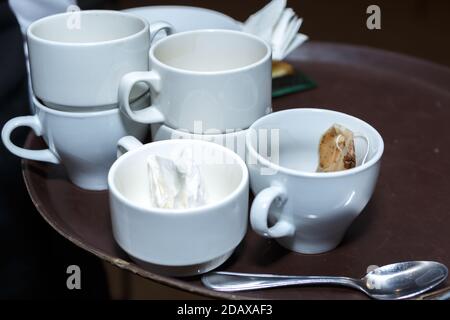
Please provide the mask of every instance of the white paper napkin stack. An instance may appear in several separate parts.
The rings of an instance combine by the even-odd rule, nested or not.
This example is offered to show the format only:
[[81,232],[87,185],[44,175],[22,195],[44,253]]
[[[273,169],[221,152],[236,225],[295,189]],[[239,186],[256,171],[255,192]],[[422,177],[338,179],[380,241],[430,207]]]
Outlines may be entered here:
[[282,60],[295,49],[305,42],[308,38],[307,36],[298,32],[302,23],[302,19],[298,17],[294,11],[290,8],[286,8],[286,0],[273,0],[263,8],[248,18],[243,25],[243,31],[253,34],[267,41],[272,47],[272,59],[278,61]]

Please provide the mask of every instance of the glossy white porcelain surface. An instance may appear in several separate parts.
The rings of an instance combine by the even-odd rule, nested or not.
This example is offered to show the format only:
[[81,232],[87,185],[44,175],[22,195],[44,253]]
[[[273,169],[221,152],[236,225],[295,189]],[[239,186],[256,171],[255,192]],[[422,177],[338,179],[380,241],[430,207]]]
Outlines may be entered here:
[[[2,140],[9,151],[21,158],[64,165],[67,171],[70,180],[80,188],[92,190],[102,190],[107,189],[107,175],[110,167],[116,158],[117,142],[121,138],[130,134],[140,139],[144,139],[148,130],[146,126],[131,121],[117,109],[94,112],[64,112],[48,108],[41,104],[37,99],[33,98],[34,107],[36,111],[35,115],[18,117],[9,120],[4,126],[2,132]],[[11,134],[14,129],[23,126],[30,127],[37,136],[42,136],[49,148],[44,150],[29,150],[16,146],[11,140]]]
[[[377,181],[384,144],[381,136],[373,127],[361,120],[346,114],[322,109],[294,109],[285,111],[276,112],[262,118],[253,124],[248,131],[246,139],[248,153],[246,159],[251,178],[251,188],[256,197],[251,208],[251,222],[254,230],[265,237],[276,238],[279,243],[289,249],[303,253],[319,253],[331,250],[338,245],[352,221],[360,214],[372,196]],[[368,138],[370,147],[366,164],[359,164],[366,151],[367,146],[366,141],[354,139],[357,159],[357,167],[343,171],[328,173],[315,173],[318,162],[318,146],[322,134],[335,123],[341,124],[356,133],[362,134]],[[275,139],[265,138],[269,132],[274,133]]]
[[[118,101],[118,88],[120,79],[128,72],[149,70],[148,53],[151,41],[150,30],[154,30],[153,36],[159,30],[169,26],[160,23],[150,26],[146,20],[134,15],[122,12],[105,10],[87,10],[85,11],[64,13],[50,16],[38,20],[31,24],[27,31],[27,39],[32,87],[34,94],[48,106],[59,109],[81,107],[110,107],[116,105]],[[136,93],[141,94],[146,90],[145,86]]]
[[[173,267],[192,270],[193,266],[198,266],[197,273],[203,272],[211,268],[200,268],[200,266],[211,266],[211,262],[223,261],[222,257],[227,256],[234,250],[244,237],[247,228],[249,187],[247,167],[242,159],[230,150],[214,143],[196,140],[167,140],[141,145],[134,139],[126,137],[118,142],[121,149],[130,150],[118,158],[111,168],[108,177],[113,234],[118,244],[128,253],[137,260],[162,267],[168,267],[167,272],[176,271]],[[149,201],[149,183],[147,177],[147,157],[152,154],[168,157],[186,148],[191,148],[204,178],[206,188],[211,203],[196,208],[184,209],[163,209],[152,207]]]
[[224,263],[234,253],[234,248],[228,252],[214,259],[198,264],[178,266],[171,266],[154,264],[147,262],[141,260],[131,255],[130,256],[136,263],[140,265],[147,270],[161,275],[172,276],[180,277],[193,276],[205,273],[210,271],[218,267]]
[[228,132],[222,134],[220,133],[206,132],[203,134],[196,134],[188,132],[187,130],[183,131],[174,129],[162,124],[152,124],[151,129],[152,137],[153,141],[157,141],[175,139],[192,139],[206,141],[215,143],[224,146],[238,154],[245,161],[245,154],[246,150],[245,143],[245,139],[247,130],[241,130],[237,131],[231,130]]
[[[174,28],[174,32],[180,32],[204,29],[223,29],[240,31],[241,29],[240,23],[228,16],[222,13],[204,8],[185,6],[148,6],[144,7],[140,7],[127,9],[123,11],[140,16],[150,22],[163,20],[171,24]],[[157,34],[155,41],[159,40],[161,36]]]
[[[245,129],[262,116],[270,112],[271,104],[271,49],[265,42],[251,35],[236,31],[222,30],[200,30],[175,34],[154,44],[150,50],[151,71],[132,73],[125,76],[120,83],[119,94],[120,106],[133,120],[144,123],[164,123],[170,127],[194,132],[194,124],[201,121],[203,132],[212,129],[224,132],[228,129]],[[145,82],[152,88],[152,107],[134,113],[128,106],[129,93],[134,84]]]

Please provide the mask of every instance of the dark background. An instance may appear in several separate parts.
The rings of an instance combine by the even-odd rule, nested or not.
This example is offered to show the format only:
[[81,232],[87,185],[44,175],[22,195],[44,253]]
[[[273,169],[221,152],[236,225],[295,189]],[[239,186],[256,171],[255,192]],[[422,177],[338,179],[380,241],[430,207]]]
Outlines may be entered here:
[[[375,47],[408,54],[450,66],[450,0],[444,0],[303,0],[288,0],[288,4],[299,16],[305,18],[300,32],[307,34],[311,40],[342,42]],[[106,7],[118,9],[150,5],[185,5],[202,7],[220,11],[238,20],[243,21],[251,14],[265,5],[268,1],[256,0],[170,0],[163,1],[142,0],[113,0],[107,2]],[[381,7],[381,30],[367,30],[366,25],[366,9],[370,4],[375,4]],[[104,0],[91,1],[84,0],[81,4],[85,2],[91,5],[95,2],[104,2]]]

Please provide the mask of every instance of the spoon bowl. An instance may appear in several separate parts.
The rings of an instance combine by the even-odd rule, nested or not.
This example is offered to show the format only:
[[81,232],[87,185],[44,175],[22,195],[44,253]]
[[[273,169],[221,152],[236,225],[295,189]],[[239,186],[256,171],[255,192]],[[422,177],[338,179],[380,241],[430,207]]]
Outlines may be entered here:
[[377,268],[368,273],[365,277],[361,279],[363,283],[362,287],[365,288],[367,294],[376,299],[404,299],[409,298],[427,291],[438,285],[447,278],[448,272],[447,268],[442,264],[430,261],[413,261],[391,264]]
[[369,272],[361,279],[356,279],[345,277],[313,276],[293,276],[262,274],[256,274],[225,272],[213,272],[203,275],[201,280],[206,287],[218,291],[232,292],[253,290],[287,286],[302,285],[334,285],[350,287],[362,291],[370,297],[375,299],[386,300],[396,300],[410,298],[432,289],[444,281],[448,275],[448,269],[441,263],[429,261],[411,261],[409,262],[402,262],[379,267]]

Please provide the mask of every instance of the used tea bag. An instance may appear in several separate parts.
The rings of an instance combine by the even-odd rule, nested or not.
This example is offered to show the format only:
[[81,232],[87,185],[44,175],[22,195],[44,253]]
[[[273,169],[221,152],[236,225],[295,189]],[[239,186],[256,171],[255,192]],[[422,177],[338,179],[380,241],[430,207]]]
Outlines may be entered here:
[[355,167],[356,163],[353,132],[343,126],[338,124],[335,124],[325,132],[321,138],[319,148],[319,165],[316,172],[330,172],[350,169]]
[[150,155],[147,160],[150,195],[150,202],[153,207],[171,209],[186,209],[198,207],[207,204],[208,200],[204,180],[199,165],[195,163],[191,149],[183,149],[178,156],[172,159],[163,157],[158,155]]

